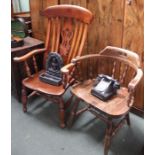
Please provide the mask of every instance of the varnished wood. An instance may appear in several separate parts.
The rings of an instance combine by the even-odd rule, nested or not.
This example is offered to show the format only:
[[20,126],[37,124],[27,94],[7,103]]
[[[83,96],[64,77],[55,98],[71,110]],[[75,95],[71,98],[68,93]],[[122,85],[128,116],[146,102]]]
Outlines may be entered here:
[[83,33],[81,40],[81,44],[80,45],[78,55],[81,55],[82,53],[82,52],[86,38],[88,30],[88,24],[84,24]]
[[[43,49],[39,49],[31,52],[21,57],[17,57],[13,60],[17,62],[23,62],[24,60],[27,76],[29,76],[25,79],[24,79],[22,83],[24,87],[36,92],[35,94],[39,94],[49,99],[51,98],[59,104],[60,125],[63,129],[65,126],[65,104],[62,98],[62,97],[64,93],[71,84],[73,84],[74,80],[72,77],[73,73],[71,73],[71,75],[68,75],[67,72],[62,75],[63,76],[63,80],[61,85],[59,86],[50,85],[39,80],[39,75],[43,72],[45,72],[45,70],[38,72],[37,73],[38,70],[37,63],[35,59],[35,55],[42,53],[44,54],[44,58],[43,65],[45,69],[46,60],[49,52],[57,52],[62,56],[64,64],[68,64],[71,60],[73,58],[82,54],[82,51],[86,37],[86,33],[87,31],[88,25],[92,20],[93,16],[91,12],[88,10],[84,8],[72,5],[54,5],[56,6],[51,6],[45,9],[42,13],[47,19],[47,26],[46,37],[45,48]],[[36,72],[35,74],[31,74],[30,70],[28,66],[27,61],[29,61],[29,59],[32,59],[34,67],[34,69]],[[77,25],[77,22],[79,26],[80,25],[77,30],[75,30]],[[25,102],[22,106],[26,106]],[[72,41],[73,37],[74,35],[74,41]],[[66,104],[69,106],[69,103]],[[73,34],[76,33],[75,35]],[[72,46],[72,51],[71,49]],[[68,58],[69,55],[69,60]]]
[[73,48],[74,48],[76,43],[76,39],[78,35],[78,28],[79,24],[76,20],[75,23],[75,27],[74,34],[71,45],[70,52],[69,53],[67,62],[69,63],[72,57],[73,53],[72,54]]
[[52,95],[61,96],[65,91],[62,85],[58,86],[49,85],[49,84],[42,82],[39,80],[39,76],[38,75],[43,72],[44,72],[43,70],[35,74],[29,78],[24,79],[22,83],[23,83],[24,86],[28,88],[36,91],[41,92],[48,95]]
[[67,56],[68,56],[70,48],[71,48],[71,41],[73,37],[73,23],[72,19],[68,18],[66,19],[64,19],[63,22],[63,27],[61,33],[62,42],[61,42],[59,51],[61,55],[65,58]]
[[27,61],[24,61],[25,68],[27,76],[30,77],[31,76],[31,72],[29,67]]
[[48,19],[47,32],[45,43],[45,48],[48,49],[49,49],[49,46],[50,36],[51,32],[50,34],[51,30],[51,21],[52,20]]
[[60,29],[61,27],[60,26],[61,22],[60,24],[60,20],[57,16],[56,20],[57,26],[57,30],[56,35],[57,33],[56,42],[55,51],[58,52],[59,45],[60,39]]
[[[78,67],[78,74],[74,75],[74,73],[72,78],[75,78],[76,82],[71,88],[71,92],[77,99],[82,100],[86,104],[86,108],[78,110],[78,104],[77,100],[73,106],[73,109],[70,115],[70,120],[69,124],[71,125],[74,117],[77,116],[85,111],[89,111],[93,114],[98,118],[104,121],[107,125],[106,132],[104,140],[104,154],[108,155],[109,146],[110,148],[111,139],[118,129],[123,125],[125,120],[130,126],[129,112],[134,102],[134,92],[143,75],[142,69],[140,67],[140,61],[139,56],[135,53],[131,51],[124,49],[116,47],[107,46],[106,48],[102,50],[99,54],[93,54],[82,56],[73,60],[71,64],[61,69],[65,74],[71,71],[71,68],[75,68],[75,71]],[[112,75],[114,76],[115,70],[121,66],[120,72],[121,76],[114,77],[119,81],[121,85],[120,89],[116,91],[118,93],[108,100],[107,101],[103,101],[99,99],[91,94],[91,90],[94,84],[96,78],[99,73]],[[130,75],[129,68],[133,68],[131,69],[134,70],[134,73],[130,80],[126,82],[124,79]],[[108,69],[104,70],[100,70],[99,69],[103,63],[105,69],[107,65],[112,64],[112,68],[108,66]],[[86,74],[85,69],[86,67],[82,64],[86,65],[90,73]],[[114,123],[113,119],[118,119],[118,123]],[[116,65],[118,61],[122,65]],[[103,71],[99,72],[98,71]]]
[[36,74],[38,72],[38,68],[35,56],[33,56],[33,61],[34,67]]
[[125,114],[130,108],[126,103],[128,98],[127,98],[129,94],[128,91],[128,89],[122,87],[118,92],[117,96],[113,97],[112,100],[111,100],[104,102],[97,98],[93,96],[92,96],[90,92],[92,87],[94,83],[94,81],[92,80],[88,80],[84,82],[77,86],[74,86],[71,91],[75,95],[79,98],[83,100],[87,103],[97,108],[107,114],[115,117]]
[[54,45],[55,47],[56,38],[55,40],[56,34],[56,25],[55,18],[53,18],[51,22],[52,22],[52,41],[51,46],[52,46],[50,51],[55,52]]
[[35,55],[46,51],[46,49],[44,48],[40,49],[36,49],[20,57],[14,57],[14,61],[17,62],[21,62],[25,61],[31,57],[33,57]]
[[89,24],[91,22],[93,14],[92,16],[92,13],[90,11],[84,8],[74,5],[67,5],[63,4],[65,5],[59,5],[51,6],[45,9],[42,13],[42,15],[49,17],[54,17],[58,16],[63,17],[75,18],[85,23]]

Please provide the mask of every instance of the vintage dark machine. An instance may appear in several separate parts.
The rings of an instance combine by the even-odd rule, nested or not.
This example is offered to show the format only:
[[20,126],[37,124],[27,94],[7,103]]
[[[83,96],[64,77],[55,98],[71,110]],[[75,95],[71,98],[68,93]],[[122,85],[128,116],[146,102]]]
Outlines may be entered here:
[[106,100],[110,99],[110,97],[111,97],[117,93],[117,89],[121,88],[120,87],[120,85],[118,81],[107,75],[101,74],[100,73],[96,79],[96,81],[94,85],[94,86],[91,91],[91,94],[99,98],[100,99],[105,101]]
[[55,52],[51,52],[50,54],[49,52],[48,58],[46,64],[46,69],[45,73],[40,74],[39,79],[40,77],[40,80],[49,84],[55,85],[57,86],[62,84],[62,75],[60,70],[62,66],[63,68],[63,60],[61,56],[57,53]]

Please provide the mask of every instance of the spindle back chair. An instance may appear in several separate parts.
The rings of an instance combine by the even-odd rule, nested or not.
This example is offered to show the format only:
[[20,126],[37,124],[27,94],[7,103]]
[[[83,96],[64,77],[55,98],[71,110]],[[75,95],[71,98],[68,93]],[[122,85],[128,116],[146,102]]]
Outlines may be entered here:
[[[65,105],[62,97],[68,87],[71,83],[66,84],[66,83],[59,86],[50,85],[39,80],[39,74],[45,71],[43,70],[39,71],[39,69],[36,60],[36,56],[40,53],[44,53],[43,63],[44,69],[49,52],[58,52],[62,56],[65,65],[69,63],[71,59],[82,54],[82,52],[86,38],[87,34],[88,26],[91,22],[93,18],[92,13],[88,10],[82,7],[73,5],[57,5],[51,6],[46,8],[41,14],[47,18],[47,32],[45,43],[45,48],[35,50],[23,56],[13,59],[17,62],[23,62],[26,70],[27,78],[23,80],[22,96],[23,110],[25,113],[27,110],[27,100],[28,98],[27,89],[33,90],[29,97],[35,94],[41,95],[59,104],[60,122],[61,120],[60,126],[65,128]],[[30,58],[33,62],[33,66],[35,73],[32,73],[29,64]],[[69,105],[69,101],[66,106]]]
[[[140,61],[139,56],[135,53],[131,51],[120,48],[108,46],[98,54],[93,54],[87,55],[74,59],[71,63],[66,66],[62,68],[62,72],[66,75],[66,84],[68,79],[75,79],[75,84],[71,87],[71,92],[76,99],[73,106],[68,123],[71,128],[71,126],[75,117],[86,111],[89,111],[97,117],[104,121],[107,125],[105,138],[104,141],[104,151],[105,155],[107,155],[110,144],[111,138],[115,133],[120,126],[127,120],[128,125],[130,124],[129,113],[130,109],[134,102],[134,93],[135,89],[142,77],[143,73],[140,67]],[[116,95],[115,95],[107,101],[103,101],[99,99],[91,94],[91,90],[94,84],[96,78],[98,74],[105,74],[110,76],[119,81],[121,86]],[[79,110],[77,110],[79,105],[80,101],[84,101],[86,107]],[[120,121],[116,123],[112,120],[117,119]],[[67,79],[67,74],[69,76]]]

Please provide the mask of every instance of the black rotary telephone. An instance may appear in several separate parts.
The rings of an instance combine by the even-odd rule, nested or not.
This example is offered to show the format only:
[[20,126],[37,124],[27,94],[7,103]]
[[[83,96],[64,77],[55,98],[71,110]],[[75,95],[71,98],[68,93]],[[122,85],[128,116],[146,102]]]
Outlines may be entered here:
[[101,74],[100,73],[96,79],[94,86],[91,91],[91,94],[95,96],[104,101],[109,99],[111,97],[116,94],[118,88],[119,90],[120,86],[120,85],[118,81],[107,75]]

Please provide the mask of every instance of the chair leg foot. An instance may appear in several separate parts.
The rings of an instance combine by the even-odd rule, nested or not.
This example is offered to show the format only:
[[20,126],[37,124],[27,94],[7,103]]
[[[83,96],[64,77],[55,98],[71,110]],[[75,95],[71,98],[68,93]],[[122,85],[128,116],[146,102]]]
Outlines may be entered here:
[[23,112],[27,112],[27,96],[26,89],[23,85],[22,92],[22,102],[23,108]]
[[65,126],[65,110],[64,103],[62,99],[62,97],[59,101],[59,108],[60,122],[60,126],[61,128],[65,128],[66,124]]
[[110,136],[105,136],[104,145],[104,155],[108,155],[108,153],[110,145]]
[[130,117],[128,113],[126,116],[126,121],[128,125],[129,127],[130,125]]
[[106,131],[105,137],[104,140],[104,155],[108,155],[108,153],[110,146],[112,135],[112,121],[109,121]]

